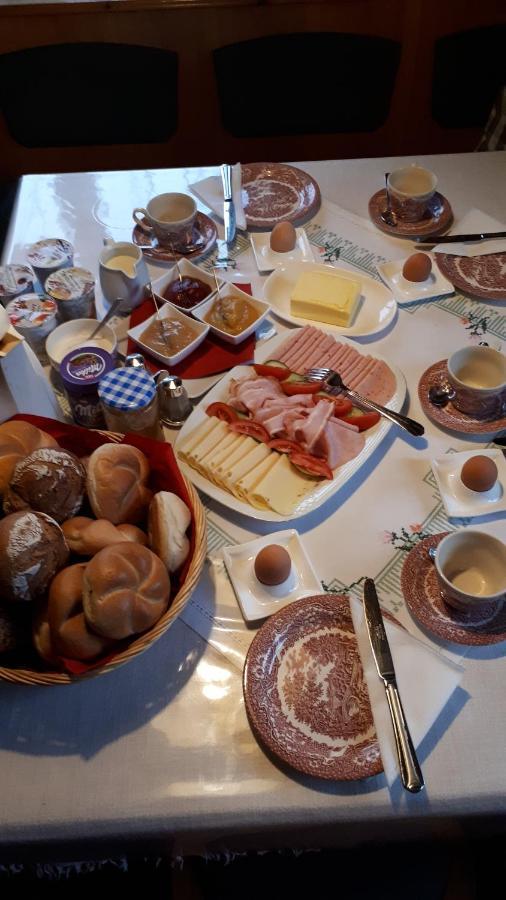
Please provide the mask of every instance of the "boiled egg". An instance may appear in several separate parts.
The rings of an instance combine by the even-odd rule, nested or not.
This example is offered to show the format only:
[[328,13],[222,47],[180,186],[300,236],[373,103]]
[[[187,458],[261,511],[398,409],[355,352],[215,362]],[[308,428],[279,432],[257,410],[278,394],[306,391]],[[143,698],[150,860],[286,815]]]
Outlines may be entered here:
[[415,253],[408,258],[405,262],[402,270],[402,274],[405,279],[412,282],[424,282],[429,276],[432,269],[432,260],[426,253]]
[[271,233],[270,240],[270,247],[273,251],[281,253],[292,251],[295,247],[297,237],[295,229],[291,222],[284,221],[276,224]]
[[270,586],[278,585],[285,581],[289,576],[291,569],[291,559],[289,554],[285,548],[276,544],[266,545],[257,555],[254,564],[254,569],[257,579],[263,584]]
[[477,455],[468,459],[464,464],[461,471],[461,479],[463,484],[469,489],[476,492],[484,492],[489,490],[495,485],[498,475],[498,471],[496,463],[490,457],[482,455]]

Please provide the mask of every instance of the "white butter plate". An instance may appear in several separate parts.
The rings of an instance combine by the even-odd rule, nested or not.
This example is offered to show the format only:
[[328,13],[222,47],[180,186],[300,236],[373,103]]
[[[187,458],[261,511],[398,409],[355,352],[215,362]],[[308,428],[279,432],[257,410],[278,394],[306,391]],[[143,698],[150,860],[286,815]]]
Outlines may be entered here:
[[[322,588],[298,534],[293,528],[283,531],[275,532],[252,541],[238,545],[224,546],[223,551],[224,561],[245,621],[254,621],[265,618],[297,599],[321,593]],[[285,548],[291,557],[292,565],[289,577],[281,584],[274,586],[267,586],[257,580],[254,570],[254,561],[260,550],[270,544],[277,544]]]
[[[471,517],[498,513],[506,510],[506,460],[501,450],[474,450],[447,454],[431,461],[432,467],[446,512],[449,517]],[[490,457],[496,463],[498,471],[498,478],[493,488],[485,492],[472,491],[463,484],[460,477],[462,467],[467,460],[478,455]]]
[[455,289],[451,283],[442,275],[431,254],[426,254],[432,257],[433,265],[432,270],[428,278],[422,282],[411,282],[402,276],[402,270],[407,258],[402,260],[388,261],[377,266],[377,271],[386,285],[391,291],[399,304],[426,300],[454,293]]
[[[364,433],[365,445],[358,455],[334,471],[334,479],[315,482],[315,487],[301,501],[290,515],[282,515],[270,509],[259,509],[236,497],[231,493],[214,484],[180,458],[178,460],[181,471],[198,489],[219,502],[226,508],[261,521],[278,522],[292,521],[308,514],[321,506],[341,488],[361,469],[392,427],[392,423],[383,417],[378,424]],[[230,381],[252,373],[251,367],[238,366],[225,375],[196,407],[186,421],[178,435],[174,447],[176,454],[192,433],[207,417],[206,410],[207,406],[216,401],[227,402]],[[394,395],[388,403],[389,407],[397,411],[401,410],[406,394],[406,382],[403,374],[396,366],[379,354],[374,354],[374,358],[385,360],[395,377],[396,383]],[[266,342],[255,354],[255,361],[261,363],[276,357],[277,348],[286,340],[286,332]],[[340,343],[348,343],[358,350],[356,344],[344,337],[339,337]]]
[[[284,321],[301,326],[306,325],[313,325],[332,333],[354,337],[368,336],[381,332],[394,320],[397,310],[397,303],[391,292],[384,284],[361,272],[319,263],[313,263],[305,261],[283,265],[274,270],[264,283],[264,298],[271,306],[273,313]],[[361,281],[361,293],[358,308],[349,327],[343,327],[295,316],[290,313],[290,300],[296,283],[300,275],[305,271],[328,272],[329,270],[348,278],[353,277]]]
[[293,262],[304,261],[314,262],[314,255],[308,238],[304,228],[300,227],[295,229],[296,233],[296,243],[293,250],[286,252],[277,252],[272,250],[270,246],[271,232],[266,232],[250,233],[250,239],[257,267],[260,274],[270,272],[282,265],[286,265]]

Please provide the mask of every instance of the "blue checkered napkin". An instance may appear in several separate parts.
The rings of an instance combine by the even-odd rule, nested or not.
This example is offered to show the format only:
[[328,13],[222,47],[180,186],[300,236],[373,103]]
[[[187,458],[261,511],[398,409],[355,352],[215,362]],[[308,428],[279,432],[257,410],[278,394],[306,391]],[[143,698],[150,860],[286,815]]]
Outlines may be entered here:
[[150,374],[143,368],[128,367],[115,369],[104,376],[100,381],[98,387],[99,397],[107,406],[122,410],[131,410],[143,408],[149,404],[155,396],[156,388],[154,381]]

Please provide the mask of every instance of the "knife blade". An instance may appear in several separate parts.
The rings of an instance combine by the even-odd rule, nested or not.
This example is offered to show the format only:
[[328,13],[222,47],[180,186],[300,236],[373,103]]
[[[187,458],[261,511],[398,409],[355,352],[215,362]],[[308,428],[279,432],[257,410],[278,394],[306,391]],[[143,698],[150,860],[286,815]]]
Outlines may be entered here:
[[402,784],[407,791],[414,793],[419,792],[424,786],[424,781],[406,721],[397,686],[394,666],[374,582],[371,578],[366,578],[364,584],[364,606],[366,622],[372,651],[378,673],[384,684],[393,728]]
[[471,242],[477,242],[506,237],[506,231],[498,231],[500,232],[462,234],[444,235],[436,237],[432,240],[422,238],[416,239],[417,246],[433,246],[439,243],[443,244],[448,243]]
[[221,174],[224,198],[223,212],[225,235],[225,242],[229,245],[234,241],[236,230],[236,221],[235,208],[232,193],[232,167],[228,164],[221,165]]

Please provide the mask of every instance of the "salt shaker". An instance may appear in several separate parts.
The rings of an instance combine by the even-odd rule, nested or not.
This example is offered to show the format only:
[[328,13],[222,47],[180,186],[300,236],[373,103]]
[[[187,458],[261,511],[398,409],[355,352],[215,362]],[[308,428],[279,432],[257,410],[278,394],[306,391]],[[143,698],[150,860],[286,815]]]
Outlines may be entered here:
[[141,353],[133,353],[125,356],[125,367],[130,367],[134,368],[145,367],[145,363],[144,358]]
[[166,372],[160,371],[155,377],[158,391],[162,418],[169,424],[175,426],[181,426],[192,411],[193,408],[181,379]]

